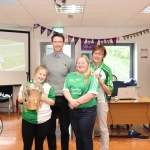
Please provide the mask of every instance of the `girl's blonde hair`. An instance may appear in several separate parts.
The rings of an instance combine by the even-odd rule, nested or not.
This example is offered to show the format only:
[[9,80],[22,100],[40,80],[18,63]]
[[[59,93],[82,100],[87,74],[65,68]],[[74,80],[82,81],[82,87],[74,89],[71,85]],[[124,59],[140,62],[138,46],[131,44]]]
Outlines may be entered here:
[[49,74],[49,72],[47,68],[41,65],[37,67],[34,72],[33,76],[34,78],[39,71],[40,70],[45,70],[46,72],[46,80]]
[[[85,77],[84,81],[87,85],[88,83],[88,81],[91,73],[90,66],[90,62],[87,56],[86,55],[82,55],[78,57],[76,61],[76,65],[77,67],[77,63],[80,58],[84,58],[86,61],[88,65],[88,68],[86,72],[85,73]],[[78,71],[77,68],[76,66],[76,71]]]

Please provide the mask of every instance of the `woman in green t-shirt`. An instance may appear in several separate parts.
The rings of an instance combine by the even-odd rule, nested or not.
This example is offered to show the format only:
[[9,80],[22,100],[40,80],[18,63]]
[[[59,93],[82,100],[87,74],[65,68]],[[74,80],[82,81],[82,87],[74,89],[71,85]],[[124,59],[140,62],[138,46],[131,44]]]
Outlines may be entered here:
[[90,64],[88,59],[87,56],[83,55],[79,57],[78,56],[76,63],[76,72],[69,73],[66,78],[65,81],[63,90],[64,94],[64,95],[68,101],[68,104],[70,108],[69,112],[71,125],[73,130],[76,137],[76,146],[77,150],[93,150],[93,143],[92,136],[96,115],[96,107],[97,101],[96,97],[98,93],[99,83],[98,85],[98,81],[92,74],[91,76],[90,68]]

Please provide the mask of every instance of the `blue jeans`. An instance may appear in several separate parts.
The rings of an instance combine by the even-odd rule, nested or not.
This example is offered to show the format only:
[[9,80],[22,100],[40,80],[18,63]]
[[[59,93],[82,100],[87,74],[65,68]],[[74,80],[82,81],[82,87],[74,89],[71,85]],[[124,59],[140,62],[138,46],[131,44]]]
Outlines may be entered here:
[[96,111],[97,107],[95,106],[86,108],[78,109],[70,109],[69,112],[71,125],[73,130],[76,137],[76,146],[77,150],[93,150],[93,142],[92,135],[95,122],[96,116]]

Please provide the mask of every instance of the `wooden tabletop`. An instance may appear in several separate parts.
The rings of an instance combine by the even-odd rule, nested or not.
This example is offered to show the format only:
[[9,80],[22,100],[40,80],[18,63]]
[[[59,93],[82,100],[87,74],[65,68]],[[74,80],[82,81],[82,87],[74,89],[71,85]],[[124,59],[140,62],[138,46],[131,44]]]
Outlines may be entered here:
[[113,98],[113,99],[108,102],[110,103],[143,103],[147,102],[150,103],[150,98],[146,97],[138,97],[137,99],[133,100],[121,100]]

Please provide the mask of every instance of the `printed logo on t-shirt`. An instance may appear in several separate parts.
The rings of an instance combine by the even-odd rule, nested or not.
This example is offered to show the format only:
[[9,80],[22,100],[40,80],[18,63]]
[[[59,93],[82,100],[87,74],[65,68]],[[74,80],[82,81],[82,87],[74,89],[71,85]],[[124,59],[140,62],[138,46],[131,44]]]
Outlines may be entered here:
[[80,88],[72,87],[70,88],[71,94],[72,95],[76,94],[77,95],[81,95],[82,94],[82,90]]

